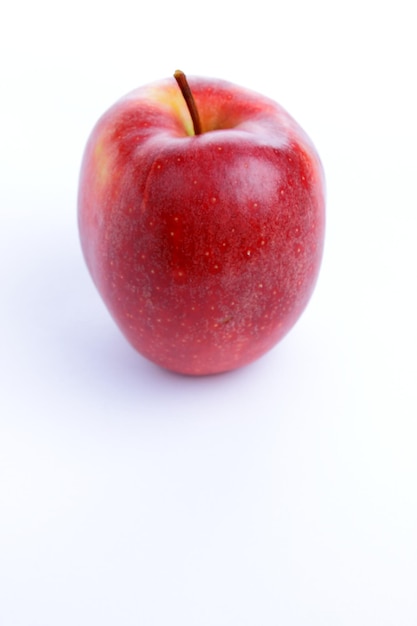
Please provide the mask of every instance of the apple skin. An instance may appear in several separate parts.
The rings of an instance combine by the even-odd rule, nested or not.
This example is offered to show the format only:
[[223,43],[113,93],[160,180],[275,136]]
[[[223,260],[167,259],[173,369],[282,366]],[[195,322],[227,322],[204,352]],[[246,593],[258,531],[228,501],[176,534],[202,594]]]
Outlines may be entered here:
[[321,162],[309,137],[279,104],[261,95],[222,80],[193,77],[188,79],[201,119],[203,133],[195,136],[187,105],[173,77],[134,90],[111,107],[97,122],[86,145],[80,174],[78,216],[82,250],[93,281],[122,333],[137,351],[156,364],[179,373],[197,375],[219,373],[251,363],[273,347],[290,330],[307,305],[317,279],[323,251],[325,212],[324,177]]

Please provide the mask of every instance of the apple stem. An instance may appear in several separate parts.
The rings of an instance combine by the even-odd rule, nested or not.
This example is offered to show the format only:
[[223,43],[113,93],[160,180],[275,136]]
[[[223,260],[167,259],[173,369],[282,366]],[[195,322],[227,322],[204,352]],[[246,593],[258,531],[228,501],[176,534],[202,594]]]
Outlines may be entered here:
[[192,121],[195,135],[199,135],[202,134],[202,130],[201,123],[197,107],[192,93],[185,74],[180,70],[175,70],[174,77],[180,89],[185,101],[189,111]]

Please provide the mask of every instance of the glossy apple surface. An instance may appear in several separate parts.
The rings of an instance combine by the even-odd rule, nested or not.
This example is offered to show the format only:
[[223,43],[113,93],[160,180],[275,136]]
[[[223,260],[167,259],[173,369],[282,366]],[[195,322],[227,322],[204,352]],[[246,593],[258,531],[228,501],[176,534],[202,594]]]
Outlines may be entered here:
[[224,81],[192,77],[188,80],[201,118],[202,133],[196,136],[187,106],[174,77],[137,89],[120,100],[99,119],[87,143],[80,175],[78,215],[81,244],[90,273],[108,309],[128,341],[145,357],[165,368],[186,374],[200,375],[226,371],[248,364],[273,347],[292,327],[304,309],[316,283],[322,255],[324,232],[324,182],[321,162],[311,142],[299,125],[276,103],[263,96]]

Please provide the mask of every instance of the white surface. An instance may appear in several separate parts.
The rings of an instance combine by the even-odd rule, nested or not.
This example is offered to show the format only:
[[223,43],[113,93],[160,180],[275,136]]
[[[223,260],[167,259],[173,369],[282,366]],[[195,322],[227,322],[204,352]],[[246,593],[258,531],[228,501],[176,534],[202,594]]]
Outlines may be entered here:
[[[61,3],[25,1],[6,5],[1,22],[0,265],[1,302],[0,345],[0,626],[257,626],[415,626],[417,622],[417,561],[416,234],[417,225],[415,60],[417,56],[413,3],[402,0],[394,4],[355,0],[345,7],[330,1],[244,4],[174,2]],[[78,169],[86,138],[98,116],[122,94],[141,84],[169,75],[179,66],[184,72],[222,77],[263,92],[282,103],[311,135],[324,161],[328,188],[327,242],[321,275],[314,297],[299,323],[280,345],[256,364],[227,375],[201,379],[183,378],[161,371],[134,353],[116,329],[94,289],[79,250],[75,211]]]

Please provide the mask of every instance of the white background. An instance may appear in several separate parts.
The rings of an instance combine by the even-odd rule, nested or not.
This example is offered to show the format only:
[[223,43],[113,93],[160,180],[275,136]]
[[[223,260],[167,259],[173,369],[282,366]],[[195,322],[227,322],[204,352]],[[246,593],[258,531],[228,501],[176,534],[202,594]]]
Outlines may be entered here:
[[[25,0],[4,5],[0,22],[1,103],[0,132],[0,626],[8,626],[386,626],[417,626],[417,455],[416,338],[417,123],[415,11],[412,1],[353,0],[343,5],[328,0],[233,2],[76,1],[69,3]],[[93,286],[81,256],[76,223],[77,177],[86,138],[99,115],[124,93],[142,84],[171,75],[178,66],[187,73],[225,78],[275,98],[297,119],[314,140],[326,169],[328,205],[326,250],[319,282],[308,309],[286,339],[253,366],[222,376],[192,379],[172,375],[145,361],[128,346],[109,316]]]

